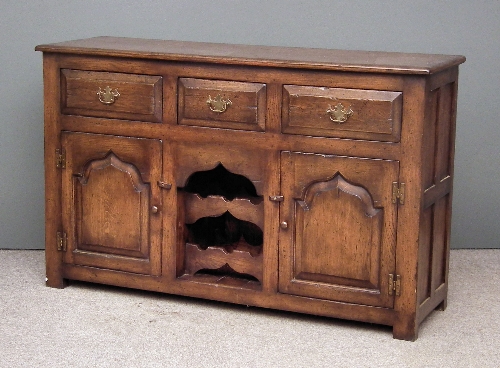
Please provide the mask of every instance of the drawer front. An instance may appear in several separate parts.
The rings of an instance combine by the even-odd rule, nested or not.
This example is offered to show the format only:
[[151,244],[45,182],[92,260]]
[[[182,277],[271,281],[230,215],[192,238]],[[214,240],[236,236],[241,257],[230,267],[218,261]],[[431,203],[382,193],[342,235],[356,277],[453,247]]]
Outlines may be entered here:
[[179,95],[178,106],[178,112],[179,124],[184,125],[202,126],[220,128],[260,131],[265,131],[266,101],[266,85],[258,83],[248,83],[231,81],[209,80],[186,78],[180,78],[178,86]]
[[402,92],[319,87],[287,85],[283,87],[283,116],[282,129],[283,133],[317,136],[396,142],[400,140],[402,101]]
[[162,122],[162,77],[158,76],[88,71],[63,69],[61,77],[62,109],[62,114],[110,118],[156,122]]

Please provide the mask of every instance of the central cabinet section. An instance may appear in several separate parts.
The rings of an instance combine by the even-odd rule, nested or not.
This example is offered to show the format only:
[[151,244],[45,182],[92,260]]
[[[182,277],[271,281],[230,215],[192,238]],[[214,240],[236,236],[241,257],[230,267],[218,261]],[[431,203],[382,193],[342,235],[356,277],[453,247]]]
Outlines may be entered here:
[[191,281],[214,283],[260,290],[262,286],[263,270],[263,256],[265,244],[264,233],[264,187],[266,173],[265,154],[254,151],[250,152],[229,146],[198,145],[187,143],[178,143],[176,155],[176,177],[178,212],[177,231],[177,277]]

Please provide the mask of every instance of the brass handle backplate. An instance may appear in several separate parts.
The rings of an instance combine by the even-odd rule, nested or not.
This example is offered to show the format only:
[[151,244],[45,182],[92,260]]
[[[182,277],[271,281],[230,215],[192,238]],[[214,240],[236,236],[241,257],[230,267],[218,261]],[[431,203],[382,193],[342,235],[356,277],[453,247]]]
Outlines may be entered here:
[[350,116],[354,113],[350,107],[347,109],[339,102],[332,108],[331,104],[326,111],[326,112],[329,116],[330,120],[333,122],[341,124],[346,122]]
[[117,89],[115,88],[114,92],[109,86],[106,86],[103,91],[99,86],[99,90],[97,93],[100,102],[107,105],[113,104],[120,95]]
[[219,93],[213,100],[210,94],[206,102],[209,107],[211,111],[218,113],[222,113],[226,111],[228,107],[232,105],[232,104],[231,100],[222,98],[222,97]]

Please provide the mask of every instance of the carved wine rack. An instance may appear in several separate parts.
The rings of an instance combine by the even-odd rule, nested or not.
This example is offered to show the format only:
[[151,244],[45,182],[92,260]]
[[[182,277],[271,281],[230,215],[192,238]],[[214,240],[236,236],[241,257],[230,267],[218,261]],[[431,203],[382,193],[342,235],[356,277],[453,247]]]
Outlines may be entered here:
[[184,188],[179,188],[179,194],[183,197],[184,209],[184,235],[181,241],[185,245],[184,262],[184,274],[180,277],[189,278],[194,278],[212,283],[237,284],[244,287],[260,289],[262,275],[263,215],[264,211],[263,198],[257,194],[256,190],[251,181],[243,176],[229,172],[222,164],[218,164],[213,170],[195,172],[189,178]]

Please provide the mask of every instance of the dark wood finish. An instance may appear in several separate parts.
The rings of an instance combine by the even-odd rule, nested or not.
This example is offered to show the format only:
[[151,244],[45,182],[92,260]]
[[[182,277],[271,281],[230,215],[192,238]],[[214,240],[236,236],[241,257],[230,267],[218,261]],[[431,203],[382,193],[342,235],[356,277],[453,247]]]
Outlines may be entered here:
[[[161,122],[162,116],[162,78],[158,76],[152,76],[131,74],[87,71],[64,69],[61,72],[62,93],[61,97],[62,101],[61,105],[63,114],[92,116],[156,122]],[[119,96],[111,104],[106,104],[100,101],[98,93],[107,87],[118,92]]]
[[[381,141],[399,141],[401,122],[402,94],[399,92],[318,87],[285,85],[284,89],[283,114],[282,128],[284,133],[330,137],[361,139]],[[353,111],[344,123],[332,121],[331,116],[328,112],[340,103],[344,108]]]
[[438,72],[460,64],[466,60],[463,56],[441,55],[432,55],[412,53],[398,53],[363,51],[333,50],[281,47],[238,45],[162,40],[149,40],[129,38],[109,37],[96,37],[87,39],[38,46],[37,51],[89,55],[127,57],[148,59],[182,61],[220,64],[269,66],[285,68],[298,68],[360,72],[391,73],[404,74],[429,74]]
[[[156,184],[160,177],[161,163],[161,142],[155,140],[63,132],[60,144],[66,152],[67,163],[62,176],[62,190],[63,228],[67,230],[67,250],[64,254],[64,262],[131,272],[158,275],[160,271],[161,202],[160,190]],[[154,205],[158,209],[156,213],[152,210]]]
[[[179,124],[203,126],[224,128],[263,131],[265,130],[266,96],[266,85],[255,83],[245,83],[232,81],[204,80],[189,78],[180,78],[179,83],[178,114]],[[223,112],[212,111],[207,101],[210,98],[214,99],[218,96],[231,103]]]
[[[415,340],[420,322],[436,308],[445,309],[447,296],[458,66],[466,59],[460,56],[409,54],[267,47],[99,37],[36,47],[44,53],[46,221],[47,286],[64,287],[66,278],[381,324],[392,326],[394,338]],[[334,103],[352,110],[345,122],[332,121],[326,109],[337,119]],[[100,102],[97,92],[108,87],[108,93],[119,92],[117,99]],[[222,101],[206,104],[219,95]],[[390,275],[400,283],[389,283]]]
[[209,216],[218,216],[223,214],[228,211],[236,217],[242,219],[252,222],[262,229],[264,228],[264,221],[263,210],[264,206],[261,200],[257,203],[254,204],[250,199],[243,198],[239,198],[229,201],[223,197],[219,196],[210,196],[203,198],[196,194],[186,194],[184,204],[186,213],[185,218],[186,223],[193,223],[201,218]]
[[226,265],[236,272],[253,276],[259,281],[262,277],[262,254],[252,255],[251,250],[244,244],[237,246],[229,252],[223,248],[217,247],[209,247],[204,250],[194,244],[186,243],[186,253],[185,258],[186,260],[185,275],[193,275],[198,271],[203,269],[218,270]]
[[293,294],[363,304],[392,307],[394,297],[389,295],[387,287],[387,276],[395,271],[395,260],[397,207],[392,204],[391,183],[398,179],[398,162],[284,152],[282,156],[282,193],[289,199],[281,214],[281,222],[288,222],[288,228],[280,232],[280,291]]
[[57,60],[56,55],[45,54],[43,58],[44,100],[44,145],[45,191],[45,238],[46,282],[47,286],[62,288],[67,284],[63,278],[63,253],[58,251],[57,242],[57,232],[61,232],[62,226],[61,199],[61,179],[60,172],[54,163],[56,160],[56,149],[60,149],[58,138],[60,134],[59,117],[60,88],[59,79],[60,70],[57,64]]

